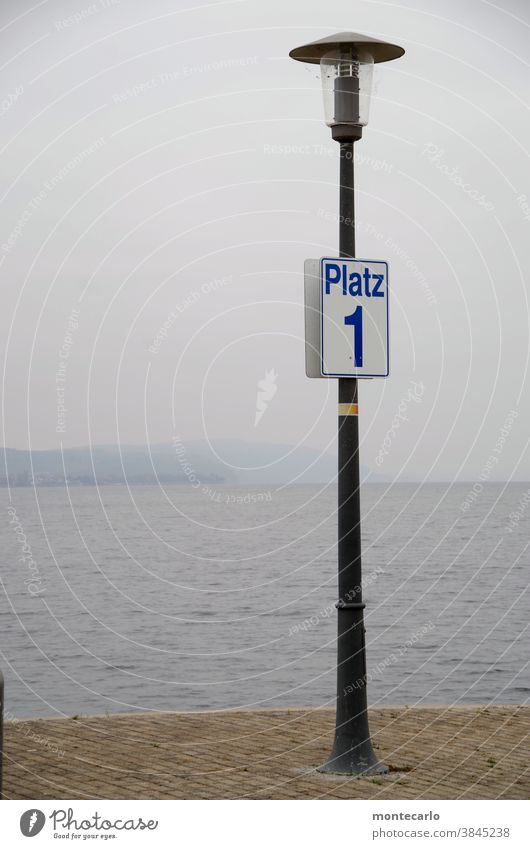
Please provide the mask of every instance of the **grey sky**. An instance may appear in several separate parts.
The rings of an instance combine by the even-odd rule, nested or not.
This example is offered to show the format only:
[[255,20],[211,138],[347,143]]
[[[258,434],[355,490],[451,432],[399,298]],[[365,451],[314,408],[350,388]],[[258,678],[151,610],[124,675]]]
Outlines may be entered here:
[[[337,251],[338,149],[324,123],[317,72],[287,58],[290,47],[338,30],[353,29],[403,44],[405,58],[377,68],[370,122],[357,149],[357,255],[390,261],[391,313],[391,376],[361,383],[362,463],[372,468],[389,430],[393,444],[382,464],[384,472],[475,479],[492,455],[491,478],[530,479],[530,456],[527,448],[529,320],[527,274],[530,228],[528,149],[528,7],[520,0],[500,3],[417,0],[407,3],[296,0],[292,2],[106,2],[4,2],[0,8],[2,230],[1,239],[4,445],[39,448],[98,443],[136,443],[225,437],[332,449],[336,426],[336,382],[304,378],[302,261]],[[257,384],[273,369],[277,375],[277,393],[255,427]],[[58,400],[65,405],[63,432],[57,433]],[[420,401],[410,400],[411,387],[422,385]],[[59,381],[58,364],[68,363]]]

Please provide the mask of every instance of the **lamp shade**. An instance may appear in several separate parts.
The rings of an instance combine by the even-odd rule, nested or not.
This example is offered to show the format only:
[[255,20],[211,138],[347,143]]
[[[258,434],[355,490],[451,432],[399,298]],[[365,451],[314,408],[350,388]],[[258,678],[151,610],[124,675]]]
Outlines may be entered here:
[[315,64],[319,64],[323,55],[337,49],[350,48],[361,50],[371,54],[374,63],[389,61],[401,57],[405,53],[404,49],[396,45],[353,32],[341,32],[290,50],[289,56],[298,61]]

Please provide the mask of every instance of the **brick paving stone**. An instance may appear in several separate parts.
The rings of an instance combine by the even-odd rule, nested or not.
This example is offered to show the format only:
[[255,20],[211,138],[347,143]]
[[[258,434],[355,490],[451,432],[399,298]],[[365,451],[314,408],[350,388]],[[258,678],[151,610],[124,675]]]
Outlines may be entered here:
[[5,723],[4,794],[7,799],[81,799],[85,798],[134,799],[457,799],[528,799],[530,789],[529,759],[530,706],[381,707],[370,710],[371,731],[376,751],[392,770],[387,776],[362,778],[322,775],[314,770],[327,757],[333,737],[334,711],[330,709],[277,709],[246,711],[119,714],[62,719],[38,719]]

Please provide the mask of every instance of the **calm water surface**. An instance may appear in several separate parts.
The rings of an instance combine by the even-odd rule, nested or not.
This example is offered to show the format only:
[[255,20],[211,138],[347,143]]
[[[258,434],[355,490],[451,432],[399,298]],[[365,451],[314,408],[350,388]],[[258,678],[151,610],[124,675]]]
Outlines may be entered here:
[[[140,710],[168,710],[333,704],[335,683],[336,520],[334,487],[305,486],[262,490],[220,486],[205,493],[184,486],[116,488],[20,488],[0,491],[2,523],[1,664],[6,680],[6,713],[18,717]],[[527,485],[488,485],[468,510],[461,509],[471,485],[365,485],[363,491],[363,534],[369,693],[370,703],[524,702],[529,697],[528,582],[530,514]]]

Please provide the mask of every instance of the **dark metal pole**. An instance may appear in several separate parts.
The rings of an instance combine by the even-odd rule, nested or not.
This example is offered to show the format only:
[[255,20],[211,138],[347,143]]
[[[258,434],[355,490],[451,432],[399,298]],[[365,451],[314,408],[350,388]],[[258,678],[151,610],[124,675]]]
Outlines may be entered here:
[[[361,585],[361,533],[358,406],[358,380],[353,378],[340,378],[338,389],[339,414],[338,425],[338,590],[337,697],[335,738],[331,756],[319,771],[344,774],[371,774],[388,772],[388,768],[378,760],[373,750],[368,726],[366,680],[365,634]],[[355,257],[354,188],[354,140],[340,141],[340,256]]]

